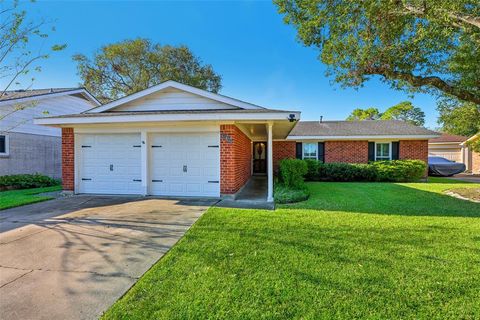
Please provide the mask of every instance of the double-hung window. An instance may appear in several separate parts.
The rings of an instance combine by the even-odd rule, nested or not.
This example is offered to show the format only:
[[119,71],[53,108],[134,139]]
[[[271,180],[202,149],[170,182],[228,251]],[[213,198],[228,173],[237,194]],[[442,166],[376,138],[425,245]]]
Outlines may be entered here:
[[8,136],[6,135],[0,135],[0,156],[8,156],[9,154]]
[[388,143],[375,143],[375,159],[376,161],[387,160],[391,160],[392,158],[392,152],[391,143],[387,142]]
[[318,158],[318,144],[316,143],[303,143],[303,159],[310,159],[317,160]]

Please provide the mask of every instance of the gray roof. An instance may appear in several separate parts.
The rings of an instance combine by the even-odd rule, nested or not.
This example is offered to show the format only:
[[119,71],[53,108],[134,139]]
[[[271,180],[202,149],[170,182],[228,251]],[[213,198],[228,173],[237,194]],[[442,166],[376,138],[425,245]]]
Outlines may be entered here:
[[289,136],[329,136],[333,137],[338,136],[385,136],[408,135],[438,135],[437,133],[422,127],[416,126],[403,121],[395,120],[365,120],[363,121],[299,121],[291,132]]
[[77,90],[84,89],[82,88],[50,88],[48,89],[43,89],[21,90],[17,90],[7,91],[2,95],[0,97],[0,101],[6,101],[18,99],[23,98],[27,98],[31,97],[42,96],[50,94],[59,93]]
[[235,109],[218,109],[196,110],[170,110],[148,111],[108,111],[96,113],[89,112],[89,110],[79,114],[70,114],[58,116],[46,117],[41,118],[64,118],[99,117],[108,116],[143,115],[170,114],[194,114],[217,113],[271,113],[282,112],[289,113],[297,111],[290,111],[270,109],[242,109],[239,108]]

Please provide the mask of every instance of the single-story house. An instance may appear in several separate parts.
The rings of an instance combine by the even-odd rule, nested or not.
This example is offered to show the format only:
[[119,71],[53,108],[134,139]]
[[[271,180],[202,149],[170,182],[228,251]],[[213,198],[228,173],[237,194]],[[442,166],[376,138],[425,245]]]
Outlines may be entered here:
[[22,90],[7,91],[0,94],[0,175],[41,173],[56,178],[61,178],[61,129],[33,124],[33,118],[45,116],[55,116],[74,113],[79,113],[101,105],[85,88],[52,88],[48,89]]
[[270,109],[172,81],[171,80],[82,113],[37,119],[35,123],[62,128],[63,160],[63,189],[78,193],[127,194],[216,197],[233,195],[241,189],[252,175],[266,175],[268,182],[267,201],[273,201],[273,176],[282,158],[306,158],[329,162],[356,162],[365,163],[371,160],[396,159],[420,159],[426,161],[428,154],[428,139],[438,136],[434,132],[399,121],[369,121],[299,122],[301,112]]
[[439,133],[440,136],[429,140],[428,149],[430,156],[437,156],[445,158],[449,160],[466,164],[466,171],[470,172],[472,165],[472,154],[468,147],[463,143],[469,138],[464,136],[443,133]]

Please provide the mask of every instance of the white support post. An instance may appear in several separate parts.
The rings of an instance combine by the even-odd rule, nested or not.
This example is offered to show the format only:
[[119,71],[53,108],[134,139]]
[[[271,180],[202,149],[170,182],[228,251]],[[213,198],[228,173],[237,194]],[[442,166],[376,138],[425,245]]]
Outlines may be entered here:
[[147,131],[143,130],[141,132],[141,176],[142,192],[145,197],[148,193],[148,135]]
[[267,145],[267,174],[268,182],[267,201],[269,202],[273,202],[273,149],[272,145],[273,141],[273,135],[272,133],[273,123],[269,122],[267,125],[268,138]]

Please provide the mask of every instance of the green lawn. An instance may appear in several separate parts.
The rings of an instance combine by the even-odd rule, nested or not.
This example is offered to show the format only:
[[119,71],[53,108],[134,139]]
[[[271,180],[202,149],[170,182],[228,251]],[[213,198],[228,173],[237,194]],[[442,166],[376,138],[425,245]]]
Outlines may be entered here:
[[184,238],[142,277],[135,286],[104,315],[105,319],[327,319],[335,318],[406,319],[480,319],[480,205],[442,195],[442,191],[455,187],[478,188],[478,184],[456,183],[438,179],[433,183],[390,184],[376,183],[309,183],[311,198],[305,203],[283,206],[274,211],[211,208],[187,233]]
[[17,190],[5,191],[0,192],[0,210],[19,206],[32,203],[39,202],[47,200],[52,199],[52,197],[46,196],[40,196],[37,194],[41,193],[54,191],[61,190],[61,186],[51,186],[53,187],[38,188]]

